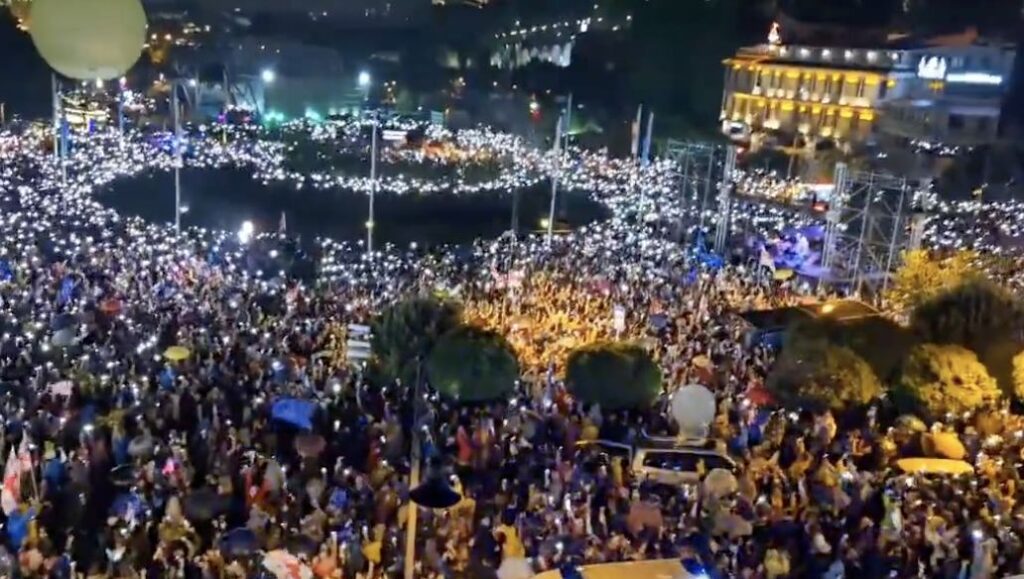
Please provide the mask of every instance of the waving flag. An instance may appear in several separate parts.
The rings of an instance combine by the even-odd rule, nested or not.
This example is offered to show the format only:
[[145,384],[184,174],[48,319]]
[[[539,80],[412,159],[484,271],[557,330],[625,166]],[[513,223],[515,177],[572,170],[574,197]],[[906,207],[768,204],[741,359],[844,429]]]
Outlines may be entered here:
[[0,491],[0,507],[6,515],[10,515],[17,507],[21,497],[21,463],[18,458],[14,448],[10,448],[9,455],[5,466],[2,491]]

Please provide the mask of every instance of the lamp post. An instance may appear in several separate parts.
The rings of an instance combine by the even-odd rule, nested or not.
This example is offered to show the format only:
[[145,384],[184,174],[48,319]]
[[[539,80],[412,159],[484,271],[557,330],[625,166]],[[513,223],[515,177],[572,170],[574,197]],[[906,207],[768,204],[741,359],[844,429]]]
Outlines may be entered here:
[[359,73],[357,79],[357,83],[359,88],[363,90],[363,96],[364,102],[368,101],[369,95],[369,91],[371,83],[371,76],[369,72],[364,70]]
[[371,127],[372,134],[371,141],[371,163],[370,188],[368,210],[368,219],[366,223],[367,233],[367,255],[372,258],[373,248],[373,233],[375,225],[375,195],[377,187],[377,172],[378,124],[378,118],[375,111]]
[[410,502],[408,512],[404,567],[404,579],[414,579],[415,565],[418,510],[420,506],[433,509],[447,509],[458,503],[462,497],[450,487],[439,468],[435,466],[428,468],[427,479],[423,484],[419,484],[421,465],[420,416],[418,411],[422,400],[422,369],[423,363],[421,359],[417,361],[416,383],[414,388],[413,409],[413,426],[411,436],[410,461]]
[[556,134],[554,142],[554,149],[555,165],[552,177],[552,188],[547,228],[546,240],[548,245],[551,245],[553,236],[557,197],[557,192],[561,169],[561,151],[562,127],[565,116],[560,114],[556,124]]
[[180,171],[182,163],[182,159],[180,143],[181,137],[181,130],[180,115],[178,97],[178,87],[179,81],[175,80],[171,84],[172,95],[171,102],[173,116],[174,130],[174,154],[175,158],[174,162],[175,170],[174,176],[175,186],[175,217],[174,221],[176,233],[180,233],[181,223],[181,186]]

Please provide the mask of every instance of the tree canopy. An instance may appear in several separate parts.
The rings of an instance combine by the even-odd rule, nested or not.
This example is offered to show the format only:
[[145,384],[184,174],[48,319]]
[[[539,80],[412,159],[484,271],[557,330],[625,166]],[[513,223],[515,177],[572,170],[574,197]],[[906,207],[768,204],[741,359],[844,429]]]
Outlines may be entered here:
[[939,257],[926,250],[914,250],[903,252],[901,266],[894,274],[892,282],[884,296],[887,302],[897,311],[904,311],[912,309],[944,292],[966,281],[976,279],[980,273],[976,265],[978,257],[973,251],[957,251],[945,257]]
[[800,347],[786,347],[768,377],[767,387],[785,407],[818,410],[830,409],[839,410],[868,403],[882,393],[881,383],[869,364],[850,348],[829,344],[823,340],[815,343],[806,342]]
[[596,403],[607,409],[642,408],[649,407],[661,393],[662,377],[660,369],[647,351],[640,345],[622,342],[597,342],[580,348],[570,353],[567,364],[567,385],[572,394],[585,402]]
[[401,379],[408,382],[414,379],[417,364],[421,361],[425,362],[439,338],[459,325],[460,310],[454,303],[433,298],[416,297],[395,303],[383,311],[372,324],[372,348],[380,369],[388,379]]
[[980,353],[993,343],[1018,337],[1024,327],[1024,308],[1016,297],[1004,288],[986,280],[975,279],[949,289],[924,302],[914,310],[911,316],[911,326],[924,342],[960,345]]
[[444,395],[462,402],[479,402],[499,399],[508,396],[513,390],[519,374],[519,366],[511,347],[504,337],[492,331],[471,327],[460,327],[449,332],[439,339],[429,357],[427,368],[431,384]]
[[821,318],[799,322],[787,328],[784,350],[803,350],[809,348],[821,348],[823,344],[847,348],[867,362],[879,380],[888,381],[895,378],[908,352],[917,342],[915,336],[906,328],[887,318],[876,316],[850,321],[838,321],[831,318]]
[[922,412],[934,418],[940,418],[949,413],[958,414],[979,409],[998,400],[1001,393],[995,381],[971,350],[956,345],[921,344],[912,350],[906,361],[899,381],[894,392],[897,403],[912,407],[905,409]]

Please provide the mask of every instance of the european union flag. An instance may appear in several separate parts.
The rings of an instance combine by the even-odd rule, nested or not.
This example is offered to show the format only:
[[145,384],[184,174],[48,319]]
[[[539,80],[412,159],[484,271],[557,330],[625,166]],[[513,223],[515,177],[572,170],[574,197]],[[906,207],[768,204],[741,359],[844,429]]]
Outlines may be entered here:
[[292,425],[298,428],[307,430],[312,429],[312,417],[315,410],[315,405],[313,402],[291,398],[280,398],[273,404],[271,414],[273,418]]

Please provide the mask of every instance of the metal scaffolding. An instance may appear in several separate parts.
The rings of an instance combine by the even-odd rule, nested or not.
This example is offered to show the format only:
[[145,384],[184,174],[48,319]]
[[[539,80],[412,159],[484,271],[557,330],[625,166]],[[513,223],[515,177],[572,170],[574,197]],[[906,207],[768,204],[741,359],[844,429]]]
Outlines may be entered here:
[[908,233],[910,222],[908,215],[912,205],[912,195],[905,178],[871,172],[850,172],[845,163],[838,163],[835,172],[835,188],[826,217],[826,229],[821,262],[826,269],[827,281],[834,285],[843,285],[859,295],[866,281],[883,290],[887,287],[889,276],[902,250],[907,248],[910,241]]
[[724,253],[729,236],[730,224],[731,197],[734,186],[734,176],[737,152],[735,146],[730,145],[726,148],[724,165],[721,180],[718,185],[718,213],[714,243],[714,251],[720,255]]
[[699,142],[681,141],[669,139],[664,156],[675,162],[678,172],[679,203],[677,210],[680,217],[679,227],[684,233],[694,222],[703,231],[709,198],[716,182],[716,155],[720,149],[711,144]]

